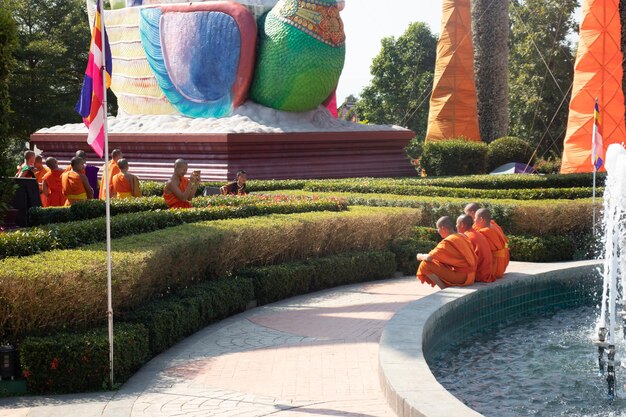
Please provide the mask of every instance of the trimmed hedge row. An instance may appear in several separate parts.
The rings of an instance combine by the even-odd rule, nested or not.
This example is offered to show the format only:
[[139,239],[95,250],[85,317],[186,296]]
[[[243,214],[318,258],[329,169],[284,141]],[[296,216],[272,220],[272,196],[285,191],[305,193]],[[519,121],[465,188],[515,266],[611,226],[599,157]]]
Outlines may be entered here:
[[[248,192],[252,192],[273,191],[285,189],[302,189],[307,180],[255,180],[253,181],[249,181],[246,185]],[[163,182],[149,181],[141,181],[142,196],[162,196],[165,183]],[[226,184],[224,182],[201,182],[197,190],[196,196],[200,196],[204,194],[205,188],[209,187],[214,188],[218,188]]]
[[239,276],[250,278],[254,283],[256,298],[261,305],[298,295],[326,288],[353,283],[385,278],[393,276],[396,270],[395,255],[391,252],[371,252],[362,253],[347,253],[325,258],[313,259],[297,263],[288,263],[244,270],[238,272]]
[[[244,310],[249,301],[255,299],[263,303],[329,287],[391,277],[395,271],[394,253],[384,251],[367,251],[342,254],[299,262],[245,270],[241,276],[195,285],[180,292],[149,303],[117,319],[114,341],[116,382],[123,383],[143,364],[151,357],[169,348],[184,337],[197,331],[217,320]],[[19,349],[23,372],[30,392],[78,392],[105,389],[109,382],[107,330],[103,328],[80,333],[66,333],[42,337],[29,337],[20,344]]]
[[[166,210],[121,214],[111,218],[111,237],[116,238],[149,232],[188,223],[194,223],[202,221],[241,218],[262,215],[325,211],[338,211],[347,210],[347,205],[342,199],[322,199],[292,198],[279,201],[269,199],[265,201],[249,199],[250,202],[242,205],[208,207],[191,210]],[[106,218],[95,219],[48,225],[41,227],[0,234],[0,259],[11,256],[29,256],[34,254],[57,249],[69,249],[106,240]]]
[[[20,361],[29,393],[60,393],[90,391],[106,389],[110,382],[109,371],[109,349],[108,332],[106,327],[77,334],[64,333],[45,337],[28,337],[19,346]],[[114,340],[114,353],[115,373],[114,377],[117,382],[124,382],[138,370],[149,358],[148,332],[143,325],[122,324],[115,325]]]
[[[114,240],[112,258],[113,272],[114,310],[118,312],[127,311],[145,301],[208,279],[226,276],[236,269],[293,261],[351,251],[386,249],[393,239],[406,237],[419,218],[419,211],[412,209],[390,208],[364,208],[354,207],[342,212],[323,212],[276,215],[188,224]],[[106,250],[104,242],[79,249],[46,252],[28,257],[0,259],[0,340],[15,341],[26,335],[60,329],[89,327],[104,320],[102,312],[106,310]]]
[[[68,207],[52,207],[46,208],[34,207],[29,210],[29,218],[31,225],[35,226],[91,219],[105,216],[106,209],[104,200],[87,200]],[[221,196],[197,197],[192,201],[194,208],[205,208],[209,206],[238,206],[263,203],[269,204],[274,203],[286,203],[299,199],[295,197],[276,195],[250,195],[248,196]],[[111,216],[121,214],[160,210],[167,210],[168,207],[162,197],[143,197],[130,199],[111,199]],[[314,200],[314,197],[300,197],[300,199]]]
[[[527,200],[552,199],[572,199],[591,198],[593,189],[588,187],[567,188],[508,189],[477,189],[444,187],[391,184],[376,184],[341,182],[337,181],[324,183],[308,183],[303,190],[315,192],[339,192],[372,193],[440,197],[450,197],[472,199],[504,199]],[[601,197],[604,189],[601,187],[596,189],[596,195]]]

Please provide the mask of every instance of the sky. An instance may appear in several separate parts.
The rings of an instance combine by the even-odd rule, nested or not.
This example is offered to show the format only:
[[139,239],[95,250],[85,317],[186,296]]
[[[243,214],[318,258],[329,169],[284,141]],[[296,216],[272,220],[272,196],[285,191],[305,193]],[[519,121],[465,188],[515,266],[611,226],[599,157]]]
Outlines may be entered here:
[[[412,22],[426,22],[435,35],[439,34],[441,22],[441,1],[425,0],[394,0],[386,2],[379,0],[346,0],[346,5],[341,14],[346,35],[346,58],[344,67],[337,91],[337,100],[340,105],[349,94],[358,95],[371,79],[370,68],[373,59],[380,51],[382,38],[389,36],[397,37],[403,34]],[[579,21],[580,7],[576,14],[576,20]]]

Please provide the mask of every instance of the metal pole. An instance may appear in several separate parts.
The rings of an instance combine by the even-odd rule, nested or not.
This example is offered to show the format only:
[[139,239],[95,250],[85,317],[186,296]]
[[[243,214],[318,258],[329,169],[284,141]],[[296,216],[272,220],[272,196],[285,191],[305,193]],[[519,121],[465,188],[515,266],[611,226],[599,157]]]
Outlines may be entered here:
[[100,19],[101,42],[102,48],[102,65],[101,70],[103,86],[103,104],[104,138],[105,169],[104,173],[105,177],[106,203],[106,211],[105,215],[106,221],[106,238],[107,260],[107,285],[108,305],[107,309],[108,325],[109,349],[110,375],[110,387],[113,388],[114,382],[114,357],[113,334],[112,284],[111,247],[110,210],[110,190],[108,132],[107,105],[106,66],[106,52],[103,5],[103,0],[98,0]]
[[592,199],[592,235],[595,239],[596,233],[596,204],[595,206],[596,198],[596,173],[597,171],[595,167],[593,169],[593,178]]

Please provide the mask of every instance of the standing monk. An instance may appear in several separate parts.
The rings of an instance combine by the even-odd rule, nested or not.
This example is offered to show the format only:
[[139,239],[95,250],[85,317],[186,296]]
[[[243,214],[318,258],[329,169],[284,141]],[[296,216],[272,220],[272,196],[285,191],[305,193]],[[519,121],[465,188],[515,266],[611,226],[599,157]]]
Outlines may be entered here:
[[477,231],[473,229],[473,219],[468,215],[460,215],[457,220],[456,226],[459,233],[463,233],[471,242],[474,248],[474,251],[477,257],[477,261],[476,282],[492,282],[496,280],[495,276],[493,275],[492,266],[493,258],[489,244],[485,237]]
[[29,150],[24,152],[24,162],[17,167],[17,171],[15,177],[26,178],[35,178],[35,169],[34,167],[36,155],[34,151]]
[[492,270],[496,279],[502,278],[509,263],[510,257],[508,245],[508,241],[502,232],[495,227],[492,227],[490,211],[485,208],[476,210],[476,214],[474,228],[486,238],[489,244],[493,259],[492,262]]
[[127,160],[122,158],[117,163],[118,166],[121,172],[115,175],[112,179],[111,197],[122,199],[126,199],[141,196],[141,191],[139,188],[139,182],[136,176],[128,172],[129,165]]
[[[104,177],[106,177],[104,167],[102,169],[102,178],[100,186],[99,198],[103,200],[106,199],[106,191],[105,187],[108,180],[110,187],[112,178],[120,172],[120,170],[117,164],[117,161],[123,158],[122,151],[118,149],[114,149],[111,153],[111,159],[109,162],[108,171],[108,179]],[[113,195],[111,192],[111,196]]]
[[38,183],[40,195],[43,207],[47,207],[48,205],[46,196],[43,191],[43,178],[48,171],[49,173],[49,169],[43,165],[43,160],[41,156],[37,155],[35,159],[34,167],[35,169],[35,177]]
[[80,172],[84,169],[84,161],[78,157],[74,157],[71,161],[71,165],[72,169],[68,172],[63,173],[61,178],[63,195],[67,198],[65,205],[68,206],[73,204],[76,202],[94,198],[93,190],[89,184],[87,177]]
[[197,190],[200,180],[197,175],[193,174],[190,179],[185,178],[188,168],[188,163],[183,159],[176,159],[174,167],[174,173],[170,179],[166,184],[163,194],[165,201],[169,208],[191,208],[192,206],[191,201]]
[[443,239],[434,249],[427,254],[417,254],[416,259],[421,262],[417,272],[417,278],[423,283],[427,283],[433,286],[437,285],[442,289],[448,286],[464,286],[473,284],[475,279],[477,260],[471,241],[463,234],[456,233],[452,221],[449,217],[445,216],[439,219],[436,224],[438,232]]
[[59,168],[57,160],[52,157],[46,158],[46,164],[49,170],[44,176],[42,180],[43,193],[46,197],[48,207],[61,206],[65,206],[66,199],[62,191],[62,183],[61,179],[62,175],[65,171]]

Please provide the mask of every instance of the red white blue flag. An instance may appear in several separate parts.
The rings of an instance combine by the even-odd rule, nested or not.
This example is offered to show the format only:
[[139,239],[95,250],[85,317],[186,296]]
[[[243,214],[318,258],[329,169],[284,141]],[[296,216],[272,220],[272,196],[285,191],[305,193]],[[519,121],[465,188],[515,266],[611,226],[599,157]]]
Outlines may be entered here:
[[603,137],[602,139],[601,129],[600,112],[598,102],[596,99],[594,110],[594,121],[592,137],[592,164],[595,171],[597,171],[602,167],[605,156],[604,157]]
[[[83,120],[89,131],[87,141],[96,153],[102,158],[104,154],[104,112],[103,105],[105,92],[103,88],[103,73],[106,80],[106,88],[109,88],[111,80],[112,64],[109,41],[103,23],[100,13],[100,0],[97,0],[96,10],[93,28],[88,61],[80,97],[74,109],[83,117]],[[102,34],[103,30],[105,34],[105,44],[104,53],[105,59],[103,59]],[[106,65],[103,72],[102,69],[106,59]]]

